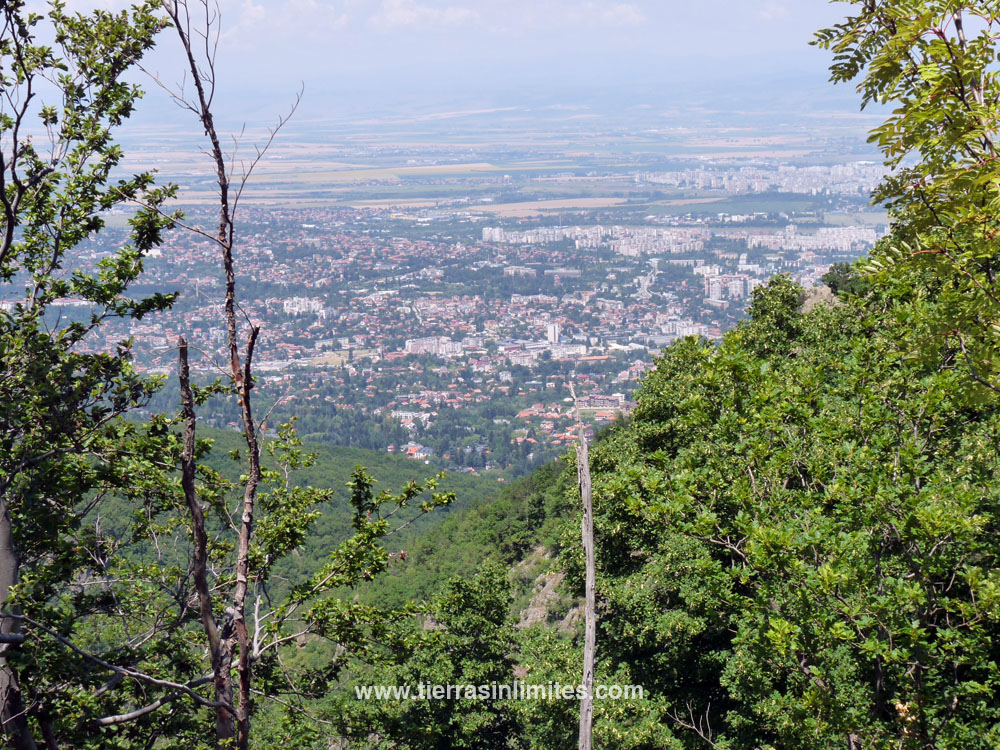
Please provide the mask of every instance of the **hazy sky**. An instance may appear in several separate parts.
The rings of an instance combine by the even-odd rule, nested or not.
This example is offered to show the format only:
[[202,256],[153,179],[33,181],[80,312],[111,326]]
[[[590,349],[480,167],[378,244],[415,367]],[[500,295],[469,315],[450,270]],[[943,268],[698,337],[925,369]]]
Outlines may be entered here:
[[367,80],[437,76],[460,80],[481,73],[500,80],[504,75],[579,78],[598,70],[610,77],[650,67],[705,64],[716,69],[721,61],[759,56],[775,62],[810,57],[822,62],[826,56],[807,47],[813,31],[840,18],[847,6],[819,0],[633,0],[625,3],[618,0],[224,0],[226,53],[247,69],[270,80],[283,75],[333,79],[354,76]]
[[[314,96],[358,91],[373,99],[414,91],[445,98],[489,90],[557,90],[596,86],[658,85],[726,81],[743,90],[759,85],[764,99],[770,86],[780,88],[786,79],[808,88],[825,86],[828,53],[809,47],[812,32],[845,16],[849,5],[821,0],[390,0],[221,0],[224,33],[219,57],[226,87],[255,106],[296,88],[300,80]],[[165,49],[158,55],[155,66],[167,78],[178,60]],[[72,0],[72,7],[122,6],[121,0]]]

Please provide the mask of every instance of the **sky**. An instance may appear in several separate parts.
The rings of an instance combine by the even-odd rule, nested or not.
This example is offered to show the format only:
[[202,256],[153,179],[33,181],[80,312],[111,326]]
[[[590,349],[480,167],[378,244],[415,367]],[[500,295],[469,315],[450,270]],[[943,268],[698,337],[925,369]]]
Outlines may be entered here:
[[[808,46],[814,31],[836,22],[850,9],[846,3],[821,0],[383,0],[221,0],[222,35],[219,53],[222,93],[252,110],[270,108],[294,95],[300,84],[305,86],[308,115],[320,117],[348,96],[359,108],[391,100],[449,101],[497,92],[507,96],[542,91],[571,98],[574,92],[646,87],[686,94],[693,90],[757,97],[763,102],[791,86],[838,98],[827,82],[828,53]],[[167,43],[151,63],[164,79],[179,79],[178,58]],[[122,0],[70,0],[71,8],[122,7]]]

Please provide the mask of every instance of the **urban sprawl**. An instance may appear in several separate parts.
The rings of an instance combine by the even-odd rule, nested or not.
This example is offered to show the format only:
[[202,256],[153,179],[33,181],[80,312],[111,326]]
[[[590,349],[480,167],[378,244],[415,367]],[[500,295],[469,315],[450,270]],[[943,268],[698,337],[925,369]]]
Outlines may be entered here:
[[[490,197],[455,207],[246,208],[237,259],[241,273],[242,313],[262,326],[256,364],[260,388],[274,404],[271,426],[291,414],[299,416],[299,431],[309,438],[400,453],[463,471],[526,471],[570,442],[577,413],[595,428],[632,409],[631,393],[662,347],[686,335],[714,339],[741,317],[753,290],[776,274],[787,273],[806,286],[815,285],[833,263],[853,260],[873,246],[883,228],[875,223],[830,222],[819,212],[714,212],[711,204],[693,207],[690,213],[613,214],[607,209],[505,218],[489,209]],[[104,349],[129,335],[136,340],[138,364],[149,373],[173,374],[176,338],[184,331],[201,350],[200,373],[205,380],[217,376],[223,359],[222,286],[212,241],[179,229],[148,259],[144,289],[182,292],[173,312],[105,330]],[[710,169],[634,174],[635,184],[696,188],[728,194],[795,191],[863,198],[883,174],[882,169],[863,163],[820,168]],[[109,254],[107,244],[82,246],[80,263],[94,263]],[[220,404],[209,422],[221,427],[236,423],[237,416]],[[0,297],[2,307],[17,304],[17,286],[7,286]],[[152,408],[172,409],[169,382]],[[70,315],[77,302],[67,298],[60,308]]]

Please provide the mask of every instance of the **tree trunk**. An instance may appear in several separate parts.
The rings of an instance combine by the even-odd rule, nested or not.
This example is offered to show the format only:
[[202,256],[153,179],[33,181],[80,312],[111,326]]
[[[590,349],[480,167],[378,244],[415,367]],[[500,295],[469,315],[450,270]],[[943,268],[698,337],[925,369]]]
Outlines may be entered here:
[[181,482],[192,522],[192,572],[198,597],[200,618],[208,643],[213,675],[214,700],[222,705],[216,709],[216,735],[218,747],[231,747],[236,733],[232,704],[233,692],[231,675],[232,653],[231,640],[220,635],[214,616],[207,571],[208,557],[208,538],[205,528],[204,514],[199,501],[196,486],[196,466],[194,458],[196,445],[196,417],[193,392],[191,387],[187,340],[182,335],[178,341],[181,400],[184,417],[184,445],[181,457]]
[[596,578],[593,521],[592,487],[589,465],[589,454],[584,431],[581,425],[577,457],[578,478],[583,505],[582,538],[586,561],[585,610],[585,640],[582,683],[583,691],[580,708],[579,739],[578,746],[579,750],[592,750],[593,698],[594,667],[596,643],[596,615],[595,600]]
[[234,713],[227,707],[233,705],[233,686],[231,676],[232,662],[231,639],[223,638],[218,653],[213,657],[214,691],[214,701],[225,705],[216,708],[216,747],[220,750],[232,750],[235,746],[237,735],[236,723]]
[[[6,651],[17,646],[10,643],[0,644],[0,722],[3,736],[14,750],[36,750],[36,744],[28,728],[17,674],[8,661]],[[17,583],[19,563],[14,547],[11,520],[7,497],[0,497],[0,611],[7,612],[13,610],[8,603],[9,589]],[[20,621],[12,617],[1,617],[0,622],[0,634],[7,635],[20,633]]]

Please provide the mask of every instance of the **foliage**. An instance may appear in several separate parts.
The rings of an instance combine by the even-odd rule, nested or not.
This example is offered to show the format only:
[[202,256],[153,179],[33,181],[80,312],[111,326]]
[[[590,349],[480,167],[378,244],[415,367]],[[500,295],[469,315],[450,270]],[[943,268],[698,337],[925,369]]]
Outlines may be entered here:
[[994,127],[1000,108],[1000,80],[996,66],[997,13],[994,3],[984,1],[920,0],[916,2],[847,0],[854,13],[843,22],[817,34],[816,44],[833,52],[832,81],[856,81],[863,105],[888,105],[892,111],[869,137],[895,171],[877,190],[873,200],[888,205],[893,222],[893,235],[874,252],[865,270],[884,284],[902,285],[923,298],[913,309],[915,315],[913,337],[934,356],[950,349],[961,352],[973,378],[994,388],[1000,363],[995,356],[1000,309],[1000,289],[997,278],[1000,183],[996,178],[997,147]]
[[[59,629],[42,633],[31,652],[35,667],[69,683],[51,723],[54,736],[80,747],[143,747],[170,737],[183,737],[190,748],[215,748],[203,622],[196,605],[198,584],[191,565],[193,525],[170,460],[165,460],[159,472],[142,465],[146,480],[120,492],[124,503],[101,506],[110,515],[97,542],[106,550],[101,569],[91,572],[94,588],[82,587],[75,597],[63,596],[49,603],[49,620],[59,619]],[[418,515],[451,504],[453,494],[436,492],[436,480],[409,483],[400,494],[373,491],[373,479],[359,466],[349,482],[350,526],[341,530],[308,571],[298,571],[292,580],[274,574],[285,559],[299,555],[332,492],[297,484],[294,472],[309,470],[315,457],[304,451],[289,424],[264,446],[270,460],[263,467],[255,536],[250,552],[252,670],[260,700],[250,711],[267,719],[258,732],[264,738],[284,734],[304,741],[317,727],[302,721],[305,703],[323,696],[340,677],[348,655],[368,652],[371,638],[391,615],[346,597],[344,593],[384,572],[396,558],[382,543],[404,521],[393,523],[415,502]],[[209,455],[210,442],[200,441],[197,491],[205,507],[208,534],[208,583],[214,612],[222,609],[234,575],[227,561],[235,545],[231,503],[242,499],[240,485],[200,461]],[[179,455],[182,441],[161,421],[160,448],[165,459]],[[295,653],[306,641],[323,645],[321,660],[303,661]],[[71,713],[65,693],[79,704]],[[113,671],[123,667],[129,671],[116,679]],[[125,507],[133,508],[131,518],[120,516]]]
[[[362,585],[358,591],[362,598],[381,605],[397,607],[412,599],[425,599],[438,590],[457,569],[432,576],[432,580],[421,582],[439,563],[429,562],[424,555],[425,550],[450,566],[453,560],[464,571],[487,556],[486,542],[476,547],[476,563],[463,562],[446,550],[458,541],[456,525],[468,523],[464,508],[492,506],[497,485],[496,478],[447,473],[440,481],[436,490],[454,495],[455,503],[432,514],[421,514],[418,502],[403,512],[396,519],[403,527],[387,540],[387,548],[392,552],[409,550],[405,560],[399,560],[375,583]],[[330,498],[317,506],[320,513],[300,547],[276,563],[273,573],[277,580],[296,581],[311,576],[350,529],[352,516],[349,483],[355,466],[364,466],[378,487],[401,487],[428,474],[439,475],[443,468],[432,463],[428,465],[394,454],[307,442],[302,447],[315,459],[311,464],[301,466],[288,475],[295,486],[327,488]],[[212,450],[201,459],[205,465],[233,483],[239,479],[242,467],[230,457],[234,450],[239,456],[242,441],[238,432],[205,428],[198,432],[211,442]],[[264,441],[263,465],[265,469],[280,470],[279,465],[269,456],[268,446],[272,437]],[[501,508],[490,512],[503,524],[510,523]],[[492,533],[502,537],[503,531],[497,527]],[[420,501],[431,496],[426,490]]]
[[406,557],[362,593],[365,598],[385,606],[399,607],[412,600],[428,600],[452,578],[465,575],[487,563],[514,566],[539,547],[557,550],[560,526],[571,516],[574,503],[567,493],[576,481],[564,473],[565,465],[561,462],[553,462],[497,492],[476,499],[459,492],[461,502],[444,518],[408,537],[403,536],[400,543],[407,552]]
[[854,265],[849,263],[837,263],[832,265],[828,272],[821,277],[821,281],[828,286],[835,295],[839,297],[846,295],[863,295],[870,287]]
[[358,747],[463,748],[503,748],[520,746],[511,697],[479,696],[479,686],[510,685],[514,682],[514,629],[509,617],[512,594],[505,569],[487,564],[468,579],[454,578],[417,618],[410,617],[389,631],[385,653],[373,654],[374,666],[357,665],[348,686],[410,686],[415,696],[421,686],[461,686],[461,694],[441,699],[352,700],[353,694],[334,704],[343,736],[355,739]]
[[[997,445],[1000,423],[994,406],[967,399],[960,365],[901,357],[896,345],[902,325],[882,308],[908,304],[884,298],[801,314],[787,281],[778,279],[754,298],[754,318],[727,335],[718,349],[691,339],[670,348],[641,388],[634,420],[595,448],[593,457],[600,591],[606,600],[599,638],[599,679],[613,673],[645,686],[656,699],[643,709],[664,722],[683,746],[698,747],[708,738],[719,747],[841,747],[856,739],[864,748],[993,747],[1000,737],[997,573]],[[761,344],[760,321],[783,321],[784,350]],[[579,550],[566,544],[567,567],[579,584]],[[615,746],[645,746],[634,738]]]
[[[130,116],[141,93],[126,74],[152,45],[159,23],[150,4],[140,4],[127,13],[96,12],[87,17],[67,12],[61,2],[52,3],[46,15],[28,12],[23,2],[11,1],[0,9],[0,205],[0,280],[10,289],[21,287],[24,295],[0,309],[0,596],[3,633],[16,635],[29,620],[42,620],[61,634],[73,629],[73,607],[93,607],[95,598],[66,587],[100,565],[105,553],[83,521],[95,498],[130,481],[131,460],[115,460],[124,451],[143,451],[139,430],[118,423],[116,417],[146,402],[155,386],[132,369],[129,340],[108,354],[87,351],[91,333],[111,319],[137,319],[168,306],[173,298],[160,294],[132,300],[126,292],[142,271],[144,258],[172,221],[158,209],[173,189],[155,187],[149,172],[112,180],[123,154],[112,138],[115,130]],[[22,649],[6,645],[0,659],[3,733],[15,747],[33,747],[32,733],[75,720],[84,702],[66,683],[66,656],[30,629]],[[142,200],[148,207],[133,214],[126,243],[92,268],[64,268],[68,251],[103,228],[105,212],[135,200]],[[83,317],[61,316],[58,302],[72,297],[86,307]]]

